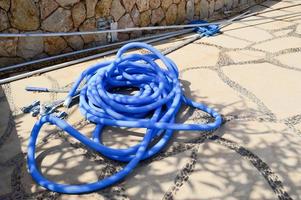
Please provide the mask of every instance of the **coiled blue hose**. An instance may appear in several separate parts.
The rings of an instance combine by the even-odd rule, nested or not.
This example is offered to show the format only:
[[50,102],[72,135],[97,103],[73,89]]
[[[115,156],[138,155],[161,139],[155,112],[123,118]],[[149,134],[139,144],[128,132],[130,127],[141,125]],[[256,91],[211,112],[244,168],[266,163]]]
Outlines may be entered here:
[[[175,130],[211,131],[217,128],[222,124],[222,119],[220,115],[212,109],[202,104],[193,101],[184,96],[178,76],[179,76],[177,67],[175,63],[153,47],[144,43],[131,43],[122,47],[118,52],[115,60],[103,62],[90,67],[81,74],[74,84],[64,104],[69,105],[81,82],[85,80],[85,84],[80,93],[80,101],[79,105],[81,113],[90,121],[96,124],[92,139],[86,137],[66,122],[52,115],[43,116],[34,126],[31,135],[28,148],[28,165],[29,171],[35,181],[42,186],[50,190],[61,193],[77,194],[93,192],[109,186],[121,180],[131,173],[141,160],[147,159],[156,154],[165,146],[172,136]],[[97,182],[80,185],[73,185],[59,184],[51,181],[45,178],[38,169],[35,157],[36,142],[41,128],[46,123],[50,123],[58,127],[88,147],[111,159],[128,163],[122,170],[109,177]],[[115,149],[105,146],[101,142],[102,129],[106,126],[112,126],[136,128],[146,128],[146,133],[142,141],[138,144],[127,149]],[[183,103],[201,110],[211,115],[216,121],[206,124],[180,124],[175,122],[176,115]],[[130,88],[138,88],[139,91],[133,95],[124,95],[111,92],[117,88]],[[149,54],[143,55],[134,53],[130,54],[125,54],[128,50],[143,48],[151,52]],[[164,65],[163,69],[156,63],[155,60],[161,60]],[[150,145],[155,139],[160,139],[155,145]]]

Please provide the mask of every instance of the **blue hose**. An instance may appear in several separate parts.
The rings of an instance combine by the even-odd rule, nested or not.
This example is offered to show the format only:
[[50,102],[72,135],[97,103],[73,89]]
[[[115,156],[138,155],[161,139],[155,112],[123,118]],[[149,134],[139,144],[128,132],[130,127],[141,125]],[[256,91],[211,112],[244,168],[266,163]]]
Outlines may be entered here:
[[[200,35],[208,37],[216,35],[220,33],[220,26],[217,24],[209,24],[211,25],[204,26],[200,26],[195,28],[195,32],[199,33]],[[189,23],[191,24],[204,24],[208,23],[207,21],[203,20],[194,20]]]
[[[178,76],[179,76],[178,70],[175,63],[153,47],[144,43],[131,43],[122,47],[118,52],[115,60],[99,63],[90,67],[81,74],[74,84],[65,101],[65,106],[69,105],[81,82],[86,81],[80,92],[80,101],[79,105],[81,113],[91,122],[96,124],[92,139],[88,138],[75,129],[65,121],[51,115],[44,116],[34,125],[29,142],[28,151],[28,165],[29,171],[35,181],[42,186],[55,192],[73,194],[87,193],[102,189],[116,183],[125,178],[128,174],[132,172],[141,160],[147,159],[161,151],[171,138],[175,130],[210,131],[217,129],[222,124],[222,118],[217,112],[203,104],[195,102],[184,96]],[[37,166],[35,155],[36,143],[40,130],[45,123],[49,123],[55,125],[88,147],[111,159],[128,163],[125,167],[114,175],[97,182],[80,185],[75,185],[59,184],[46,179],[41,173]],[[105,126],[111,126],[135,128],[146,128],[146,133],[142,141],[138,144],[127,149],[114,149],[103,145],[101,139],[102,130]],[[176,115],[183,103],[201,110],[211,115],[216,121],[206,124],[180,124],[175,122]],[[139,91],[133,95],[124,95],[111,92],[117,88],[138,88]],[[134,53],[130,54],[125,54],[127,51],[138,48],[147,49],[151,53],[144,55]],[[162,68],[154,61],[161,60],[165,66]],[[149,145],[156,139],[160,140],[153,145]]]

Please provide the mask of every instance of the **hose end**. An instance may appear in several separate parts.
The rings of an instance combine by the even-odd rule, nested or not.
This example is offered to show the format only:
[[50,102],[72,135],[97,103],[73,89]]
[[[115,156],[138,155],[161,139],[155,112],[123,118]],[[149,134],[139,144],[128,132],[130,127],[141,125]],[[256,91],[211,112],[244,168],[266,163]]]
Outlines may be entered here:
[[71,97],[67,97],[65,100],[63,105],[65,106],[63,107],[69,108],[70,102],[71,104],[72,98]]

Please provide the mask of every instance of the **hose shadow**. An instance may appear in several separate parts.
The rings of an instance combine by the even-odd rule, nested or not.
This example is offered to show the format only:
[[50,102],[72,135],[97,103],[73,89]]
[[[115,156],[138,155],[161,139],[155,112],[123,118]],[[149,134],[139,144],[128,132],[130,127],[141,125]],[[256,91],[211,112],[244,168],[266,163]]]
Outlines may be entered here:
[[[88,198],[101,197],[116,199],[123,197],[134,199],[151,199],[175,197],[179,198],[191,195],[198,196],[200,191],[204,192],[201,199],[211,199],[232,198],[237,199],[250,198],[259,193],[261,198],[269,199],[275,199],[274,185],[277,181],[281,183],[276,189],[295,196],[298,192],[298,188],[290,187],[286,192],[283,188],[284,183],[278,180],[270,182],[268,178],[262,176],[262,172],[247,159],[242,159],[245,155],[231,151],[230,146],[219,143],[217,139],[211,140],[214,134],[227,139],[229,138],[237,143],[248,147],[264,161],[259,163],[267,162],[269,166],[273,166],[271,176],[276,176],[286,177],[286,170],[295,171],[300,165],[300,159],[294,156],[298,151],[297,142],[290,138],[282,137],[282,129],[273,128],[267,121],[261,121],[255,118],[245,118],[238,115],[242,110],[234,109],[232,113],[237,115],[224,116],[224,125],[217,131],[213,133],[188,132],[184,131],[175,132],[173,138],[165,149],[155,157],[140,163],[139,167],[123,181],[110,188],[95,193],[84,195]],[[100,180],[113,174],[120,170],[125,165],[108,159],[87,148],[61,131],[48,126],[42,131],[37,148],[37,161],[43,174],[49,179],[60,183],[79,184]],[[137,130],[125,128],[107,127],[104,131],[102,139],[104,144],[117,148],[126,148],[138,143],[142,140],[145,130],[141,129]],[[177,119],[177,123],[206,123],[213,119],[204,113],[185,106],[181,108]],[[72,198],[72,196],[46,192],[33,182],[27,173],[24,163],[20,185],[37,191],[25,195],[31,196],[44,195],[51,195],[55,198],[61,197]],[[95,126],[85,121],[81,120],[71,124],[86,136],[91,137],[91,133]],[[185,92],[191,99],[209,99],[205,94],[201,96],[188,88],[191,82],[181,81]],[[274,137],[273,134],[280,136],[286,143],[271,142],[264,136]],[[293,156],[296,161],[293,165],[287,163],[284,158]],[[238,103],[247,106],[247,102],[230,102],[226,107],[234,106]],[[212,107],[221,109],[226,108],[224,104],[213,104]],[[287,176],[285,185],[294,185],[293,181]],[[267,152],[277,155],[273,160],[266,156]],[[263,124],[264,128],[258,130],[258,124],[253,125],[252,123]],[[74,112],[70,117],[78,118],[78,113]],[[287,141],[292,144],[292,148],[287,149]],[[258,142],[255,137],[262,137]],[[276,151],[272,146],[277,146]],[[200,177],[196,181],[194,177]],[[258,189],[259,185],[264,189]],[[209,196],[213,192],[215,196]]]
[[[298,155],[301,149],[298,145],[299,141],[285,126],[279,128],[277,123],[244,119],[240,119],[241,121],[226,122],[219,130],[213,133],[187,132],[176,132],[172,141],[166,149],[158,155],[149,161],[145,161],[122,183],[128,194],[131,199],[152,199],[163,198],[160,195],[164,194],[164,199],[224,199],[228,198],[237,199],[283,199],[299,199],[300,190],[300,186],[296,181],[295,176],[287,172],[298,173],[301,165],[301,160]],[[202,118],[195,123],[203,123],[208,118]],[[288,164],[287,160],[288,156],[291,160]],[[192,119],[188,119],[180,122],[186,122]]]

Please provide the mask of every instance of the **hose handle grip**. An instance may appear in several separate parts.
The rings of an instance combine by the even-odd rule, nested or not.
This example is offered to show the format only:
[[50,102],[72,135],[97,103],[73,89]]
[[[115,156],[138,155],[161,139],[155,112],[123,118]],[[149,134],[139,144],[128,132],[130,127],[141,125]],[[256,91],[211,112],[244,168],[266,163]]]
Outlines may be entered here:
[[34,87],[28,86],[24,89],[27,91],[36,92],[48,92],[50,91],[46,88],[38,87]]

